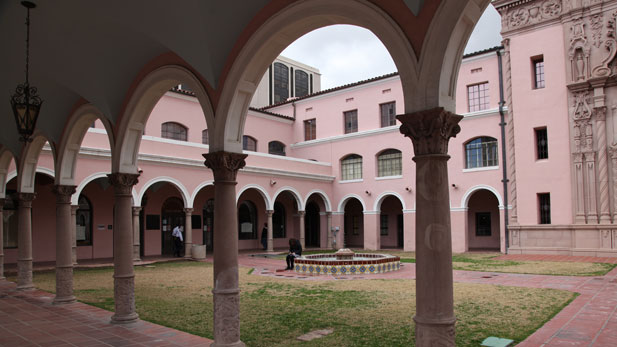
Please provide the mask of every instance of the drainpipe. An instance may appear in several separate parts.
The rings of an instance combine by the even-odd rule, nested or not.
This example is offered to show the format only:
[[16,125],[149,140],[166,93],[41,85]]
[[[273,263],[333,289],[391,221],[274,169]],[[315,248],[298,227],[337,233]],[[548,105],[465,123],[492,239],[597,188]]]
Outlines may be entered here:
[[507,160],[505,130],[506,123],[503,109],[505,102],[504,98],[503,79],[502,56],[499,48],[496,52],[498,60],[499,82],[499,96],[500,94],[499,107],[501,134],[502,164],[502,177],[504,201],[504,214],[505,236],[505,253],[508,254],[509,242],[509,238],[508,223],[509,219],[508,202],[508,187],[507,166]]
[[293,108],[293,117],[295,121],[296,118],[296,108],[295,101],[291,101],[293,102],[291,103]]

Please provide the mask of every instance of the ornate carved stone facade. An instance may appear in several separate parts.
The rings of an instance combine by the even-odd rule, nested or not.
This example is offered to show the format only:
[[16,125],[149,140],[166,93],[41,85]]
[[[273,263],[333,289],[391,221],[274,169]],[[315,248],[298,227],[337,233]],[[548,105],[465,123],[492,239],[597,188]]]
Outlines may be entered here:
[[[617,252],[614,224],[617,219],[617,0],[498,0],[493,3],[502,16],[502,34],[504,38],[505,58],[505,88],[508,107],[508,128],[513,124],[515,116],[512,109],[512,74],[518,74],[511,69],[508,54],[511,40],[523,40],[521,34],[545,30],[554,34],[558,28],[563,34],[563,62],[566,69],[565,84],[567,95],[568,115],[553,115],[568,120],[570,130],[569,135],[572,196],[572,224],[555,226],[527,225],[519,226],[516,222],[517,195],[516,190],[516,165],[513,156],[508,156],[509,165],[512,169],[508,170],[509,190],[513,206],[510,230],[510,244],[515,248],[540,247],[541,233],[565,233],[558,245],[546,246],[575,249],[579,247],[595,248],[609,252]],[[507,131],[508,151],[514,153],[514,135]],[[594,232],[594,242],[578,245],[584,236],[588,241],[590,230]],[[547,74],[547,86],[552,77]],[[535,59],[532,53],[529,59]],[[551,136],[549,128],[549,144]]]
[[236,176],[239,169],[243,168],[246,164],[245,159],[247,154],[226,152],[219,151],[202,155],[206,159],[204,163],[206,167],[212,169],[215,181],[236,181]]

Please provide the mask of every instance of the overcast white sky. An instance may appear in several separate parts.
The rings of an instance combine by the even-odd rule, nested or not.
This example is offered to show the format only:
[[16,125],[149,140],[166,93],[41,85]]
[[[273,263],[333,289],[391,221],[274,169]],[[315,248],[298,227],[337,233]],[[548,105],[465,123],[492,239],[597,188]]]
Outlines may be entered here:
[[[322,75],[322,90],[398,71],[389,54],[379,39],[371,32],[362,28],[346,25],[336,25],[319,29],[309,33],[294,42],[280,54],[319,69]],[[500,26],[500,16],[493,6],[489,5],[476,27],[465,50],[465,54],[501,45]]]

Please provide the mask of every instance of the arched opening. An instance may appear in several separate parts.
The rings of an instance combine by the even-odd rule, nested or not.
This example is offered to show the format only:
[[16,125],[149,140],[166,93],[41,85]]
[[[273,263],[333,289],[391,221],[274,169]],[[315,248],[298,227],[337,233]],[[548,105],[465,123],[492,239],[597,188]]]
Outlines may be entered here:
[[467,224],[468,250],[483,250],[500,251],[500,223],[499,202],[496,196],[488,190],[484,189],[480,189],[473,193],[468,201]]
[[281,248],[288,247],[288,240],[291,238],[300,239],[300,220],[298,204],[298,197],[295,192],[288,190],[283,190],[275,195],[273,221],[273,228],[274,248]]
[[307,249],[308,247],[319,248],[321,245],[321,235],[320,208],[316,202],[310,201],[305,208],[305,242]]
[[[183,210],[184,206],[183,201],[177,197],[169,197],[164,202],[161,208],[161,255],[172,256],[176,250],[173,237],[172,236],[172,232],[175,227],[184,227],[185,223],[185,214]],[[183,233],[183,240],[185,238],[186,229]],[[181,246],[181,256],[183,251]]]
[[250,136],[246,135],[243,135],[242,149],[246,151],[253,151],[253,152],[257,151],[257,140],[254,138]]
[[274,212],[272,217],[273,225],[273,238],[286,238],[287,234],[287,219],[286,210],[283,204],[278,201],[274,203]]
[[[241,192],[238,198],[237,208],[238,228],[237,232],[239,240],[238,245],[238,249],[261,249],[262,247],[260,238],[263,224],[267,223],[267,211],[269,203],[262,187],[257,188],[247,188]],[[277,239],[275,239],[275,246],[277,243]]]
[[361,202],[355,198],[350,198],[346,203],[344,209],[344,247],[364,248],[364,232],[363,209]]
[[93,212],[92,205],[90,201],[84,194],[80,194],[78,201],[78,208],[76,212],[76,240],[77,246],[92,246],[93,216]]
[[[213,252],[213,233],[215,224],[214,221],[214,188],[213,184],[209,183],[200,187],[194,196],[193,205],[194,210],[192,216],[192,225],[193,229],[201,229],[201,233],[195,234],[193,240],[193,244],[201,244],[205,245],[208,252]],[[196,237],[201,234],[201,241]]]
[[403,248],[404,244],[403,206],[397,197],[390,195],[383,199],[380,207],[379,224],[380,242],[381,248]]

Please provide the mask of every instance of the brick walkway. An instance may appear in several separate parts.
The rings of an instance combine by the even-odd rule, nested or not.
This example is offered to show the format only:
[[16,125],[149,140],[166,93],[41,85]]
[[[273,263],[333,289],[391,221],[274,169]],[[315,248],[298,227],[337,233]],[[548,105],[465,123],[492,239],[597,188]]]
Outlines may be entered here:
[[15,284],[4,280],[0,280],[0,346],[14,347],[29,346],[121,346],[125,347],[142,346],[209,346],[213,341],[144,321],[123,325],[115,325],[110,323],[112,313],[95,307],[80,303],[56,306],[51,304],[54,295],[39,290],[23,292],[15,290]]

